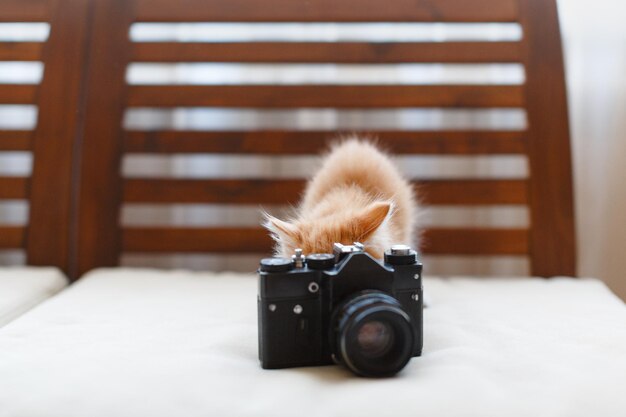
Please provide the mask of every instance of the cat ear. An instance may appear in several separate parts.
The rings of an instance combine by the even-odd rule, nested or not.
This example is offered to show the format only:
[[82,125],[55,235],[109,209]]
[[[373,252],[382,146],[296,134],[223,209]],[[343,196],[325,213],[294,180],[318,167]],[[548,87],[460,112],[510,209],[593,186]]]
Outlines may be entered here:
[[281,238],[286,238],[293,239],[297,236],[298,232],[298,228],[293,224],[279,219],[265,213],[265,220],[262,225],[271,232]]
[[356,228],[360,237],[358,238],[362,242],[367,241],[371,236],[384,222],[387,218],[391,216],[393,209],[393,203],[384,201],[372,203],[359,214],[355,217],[356,224]]

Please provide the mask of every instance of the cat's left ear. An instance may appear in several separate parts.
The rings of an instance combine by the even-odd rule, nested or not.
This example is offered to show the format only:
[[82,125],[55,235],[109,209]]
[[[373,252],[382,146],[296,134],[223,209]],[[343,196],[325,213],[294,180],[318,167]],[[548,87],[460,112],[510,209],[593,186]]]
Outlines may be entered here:
[[297,237],[298,233],[298,228],[293,224],[279,219],[272,216],[268,214],[265,214],[265,220],[262,225],[269,230],[272,234],[282,239],[288,239],[293,240]]
[[393,203],[385,201],[377,202],[371,204],[355,217],[356,226],[359,236],[359,240],[363,242],[367,241],[371,236],[387,219],[391,217],[393,210]]

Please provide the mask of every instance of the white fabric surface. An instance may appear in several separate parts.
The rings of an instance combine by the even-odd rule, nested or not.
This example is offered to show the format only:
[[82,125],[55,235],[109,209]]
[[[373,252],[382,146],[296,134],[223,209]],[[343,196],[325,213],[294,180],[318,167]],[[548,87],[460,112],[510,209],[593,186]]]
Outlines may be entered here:
[[429,279],[424,282],[430,305],[425,311],[425,335],[424,356],[412,359],[399,376],[382,380],[362,379],[337,366],[267,371],[260,368],[257,356],[256,280],[252,275],[122,270],[98,270],[0,330],[0,416],[21,416],[107,416],[349,416],[623,416],[626,409],[626,307],[599,281],[566,279]]
[[48,267],[21,267],[0,267],[0,328],[4,325],[47,298],[59,291],[67,285],[67,279],[59,269]]

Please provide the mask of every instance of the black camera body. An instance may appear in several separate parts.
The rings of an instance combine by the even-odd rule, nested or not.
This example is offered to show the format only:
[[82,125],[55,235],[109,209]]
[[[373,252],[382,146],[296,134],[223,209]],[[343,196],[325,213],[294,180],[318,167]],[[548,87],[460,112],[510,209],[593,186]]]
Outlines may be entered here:
[[363,250],[363,244],[349,245],[335,244],[334,254],[312,254],[305,258],[300,250],[291,258],[263,258],[258,272],[260,277],[258,302],[259,356],[263,368],[270,369],[340,363],[361,376],[385,376],[394,374],[404,367],[411,357],[421,355],[423,340],[423,306],[422,265],[415,251],[404,245],[396,245],[386,251],[384,263],[375,259]]

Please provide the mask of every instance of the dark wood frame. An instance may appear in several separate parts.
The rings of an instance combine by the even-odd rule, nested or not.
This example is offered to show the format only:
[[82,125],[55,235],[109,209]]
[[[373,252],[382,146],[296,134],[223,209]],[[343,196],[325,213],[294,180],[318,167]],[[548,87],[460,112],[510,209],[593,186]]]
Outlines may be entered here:
[[530,251],[532,274],[540,276],[567,275],[576,276],[576,248],[571,156],[563,57],[557,11],[556,1],[532,0],[520,1],[522,24],[525,30],[526,42],[525,66],[527,75],[526,90],[528,129],[528,157],[531,175],[529,186],[531,217]]
[[[434,106],[441,107],[524,107],[529,127],[523,132],[491,131],[375,132],[393,152],[412,154],[524,154],[528,157],[530,177],[526,180],[497,180],[433,181],[417,183],[426,203],[459,205],[524,204],[530,208],[530,229],[430,229],[425,232],[426,252],[440,254],[528,254],[533,276],[576,275],[571,163],[562,54],[555,0],[441,0],[425,2],[394,0],[394,7],[372,0],[355,8],[353,2],[272,0],[273,7],[248,0],[187,0],[176,2],[161,0],[57,0],[53,23],[63,27],[53,32],[45,53],[47,67],[39,98],[40,116],[32,147],[36,157],[32,181],[0,179],[0,197],[30,197],[32,209],[28,233],[14,228],[1,228],[0,246],[26,244],[30,264],[57,264],[75,278],[94,267],[118,265],[121,252],[264,252],[271,242],[261,229],[222,228],[204,229],[174,228],[120,228],[119,213],[123,202],[183,203],[202,202],[241,204],[285,202],[284,194],[292,195],[302,188],[302,180],[215,180],[121,179],[120,164],[123,153],[168,153],[315,154],[327,141],[327,132],[258,131],[236,132],[123,131],[122,120],[126,106],[143,105],[156,107],[182,105],[285,107],[297,106],[368,107]],[[522,62],[526,69],[526,83],[522,86],[317,86],[313,88],[302,86],[126,86],[124,77],[126,66],[131,61],[330,62]],[[379,21],[520,22],[525,35],[521,42],[370,45],[365,43],[307,44],[306,55],[299,44],[258,43],[253,50],[240,43],[220,44],[130,43],[127,33],[133,21],[337,21],[342,22]],[[8,0],[11,16],[32,18],[47,19],[42,0],[24,3]],[[15,87],[4,95],[25,102],[33,101],[33,89]],[[41,45],[23,45],[19,54],[35,57]],[[72,113],[55,107],[57,95]],[[50,152],[48,139],[54,135],[59,146]],[[20,142],[4,142],[17,147]]]
[[72,269],[73,259],[71,252],[74,246],[72,218],[74,214],[72,204],[76,153],[79,129],[82,118],[81,96],[87,47],[89,0],[3,0],[1,4],[0,22],[47,22],[50,26],[50,36],[46,42],[5,42],[0,45],[0,60],[43,61],[45,68],[43,79],[39,85],[10,85],[2,87],[8,91],[5,102],[38,105],[38,115],[36,127],[30,131],[0,131],[0,151],[31,151],[33,158],[31,177],[10,177],[0,178],[0,198],[29,200],[29,217],[27,226],[0,226],[0,249],[25,249],[28,265],[54,265],[69,273]]

